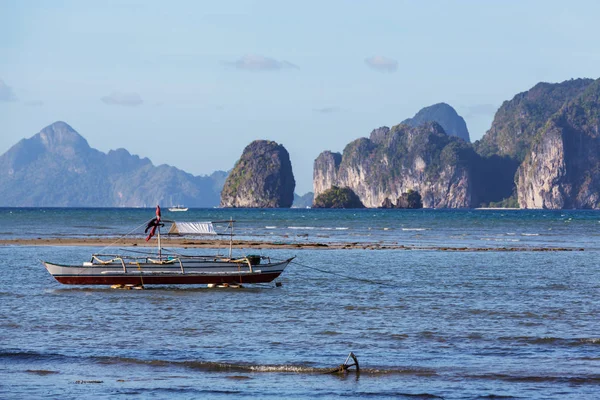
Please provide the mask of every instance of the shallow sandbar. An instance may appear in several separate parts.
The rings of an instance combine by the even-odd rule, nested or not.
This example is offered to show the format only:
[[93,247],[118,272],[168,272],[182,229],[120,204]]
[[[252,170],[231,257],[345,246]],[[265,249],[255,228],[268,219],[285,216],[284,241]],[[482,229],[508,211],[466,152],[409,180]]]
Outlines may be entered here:
[[[554,247],[458,247],[405,245],[394,243],[340,242],[321,243],[313,242],[271,242],[236,240],[232,242],[234,248],[266,249],[357,249],[380,250],[424,250],[478,252],[509,251],[583,251],[583,248]],[[146,242],[144,238],[117,239],[113,238],[39,238],[35,239],[10,239],[0,240],[0,246],[16,245],[21,246],[107,246],[132,247],[156,247],[156,241]],[[185,248],[221,248],[229,246],[229,240],[207,240],[184,238],[162,238],[162,247]]]

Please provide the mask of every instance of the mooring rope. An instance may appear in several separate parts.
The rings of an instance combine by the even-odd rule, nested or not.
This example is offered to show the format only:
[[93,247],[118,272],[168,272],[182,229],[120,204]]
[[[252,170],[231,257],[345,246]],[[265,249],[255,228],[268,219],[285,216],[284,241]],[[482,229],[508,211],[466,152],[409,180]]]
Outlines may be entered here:
[[337,276],[347,279],[352,280],[384,286],[389,286],[391,287],[396,285],[384,282],[378,281],[362,278],[358,278],[333,272],[302,264],[293,260],[292,263],[305,268],[315,270],[320,272]]
[[139,262],[135,262],[136,265],[137,263],[138,269],[138,270],[140,273],[141,286],[143,287],[144,286],[143,281],[142,271],[141,266]]
[[105,250],[113,246],[124,238],[128,236],[132,233],[136,231],[145,225],[146,225],[153,219],[149,219],[143,223],[130,231],[127,233],[119,237],[113,242],[109,244],[105,247],[98,252],[101,253]]

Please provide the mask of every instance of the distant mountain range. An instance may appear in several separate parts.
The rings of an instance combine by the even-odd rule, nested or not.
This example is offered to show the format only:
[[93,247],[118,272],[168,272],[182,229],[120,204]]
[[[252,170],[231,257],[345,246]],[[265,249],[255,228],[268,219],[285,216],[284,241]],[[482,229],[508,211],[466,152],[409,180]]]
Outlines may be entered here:
[[309,192],[301,196],[295,193],[294,195],[293,208],[304,208],[311,207],[313,203],[314,199],[314,194],[313,192]]
[[20,141],[0,157],[0,206],[19,207],[154,207],[157,203],[165,206],[183,204],[189,207],[213,207],[219,204],[221,190],[228,174],[219,170],[208,176],[195,176],[168,165],[155,166],[149,159],[133,155],[124,149],[111,150],[107,154],[92,148],[84,138],[65,122],[54,122],[32,137]]

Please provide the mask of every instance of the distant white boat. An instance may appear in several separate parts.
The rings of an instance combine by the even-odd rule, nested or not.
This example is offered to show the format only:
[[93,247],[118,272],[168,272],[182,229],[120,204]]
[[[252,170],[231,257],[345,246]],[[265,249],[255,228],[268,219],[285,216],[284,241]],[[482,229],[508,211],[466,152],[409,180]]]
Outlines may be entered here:
[[168,208],[169,211],[174,212],[181,212],[188,211],[188,207],[184,207],[180,205],[176,205],[178,206],[175,206]]

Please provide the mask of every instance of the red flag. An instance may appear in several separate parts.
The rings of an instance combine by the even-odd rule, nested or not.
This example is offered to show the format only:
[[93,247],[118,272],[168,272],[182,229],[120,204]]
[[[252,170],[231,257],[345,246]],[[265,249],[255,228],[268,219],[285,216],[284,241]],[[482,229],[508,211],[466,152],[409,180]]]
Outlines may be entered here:
[[146,241],[148,241],[154,236],[157,226],[158,225],[153,225],[151,228],[150,232],[146,238]]
[[156,213],[156,218],[153,218],[147,225],[145,232],[147,232],[150,228],[150,232],[146,238],[146,241],[148,241],[155,235],[156,229],[156,228],[160,226],[161,214],[160,206],[158,205],[157,204]]

